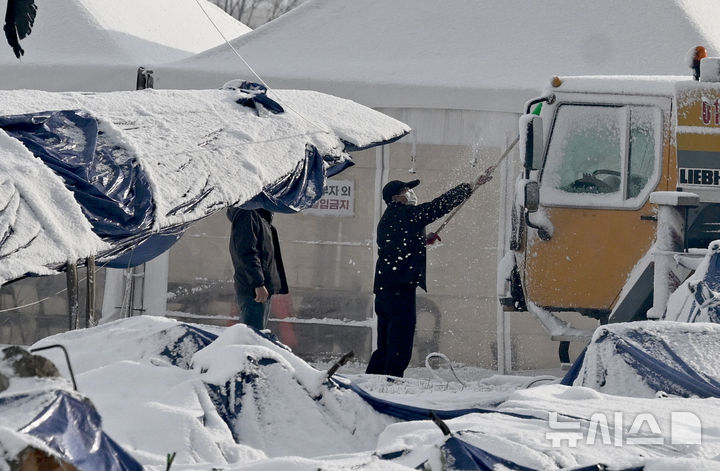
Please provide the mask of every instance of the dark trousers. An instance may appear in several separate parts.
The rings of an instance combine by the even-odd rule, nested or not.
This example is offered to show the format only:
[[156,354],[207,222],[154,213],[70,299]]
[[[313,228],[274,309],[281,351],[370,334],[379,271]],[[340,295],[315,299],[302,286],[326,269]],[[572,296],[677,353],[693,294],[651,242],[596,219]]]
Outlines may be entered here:
[[412,285],[403,285],[385,289],[375,295],[375,310],[377,317],[377,348],[373,353],[367,366],[366,373],[371,374],[381,374],[402,377],[411,360],[416,321],[416,287]]
[[264,330],[267,326],[271,303],[269,297],[265,302],[261,303],[255,301],[253,296],[246,296],[236,295],[239,311],[239,317],[241,322],[258,330]]

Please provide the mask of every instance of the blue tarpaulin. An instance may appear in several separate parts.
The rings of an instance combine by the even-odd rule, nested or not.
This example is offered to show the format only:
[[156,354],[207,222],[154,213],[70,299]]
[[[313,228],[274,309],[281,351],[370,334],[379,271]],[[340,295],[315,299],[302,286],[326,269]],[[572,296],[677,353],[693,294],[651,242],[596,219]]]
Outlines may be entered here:
[[494,471],[496,465],[501,465],[510,470],[519,471],[539,471],[533,468],[526,467],[492,454],[486,451],[474,446],[455,436],[451,436],[446,441],[441,448],[442,457],[445,465],[444,469],[451,470],[459,470],[470,471],[474,470],[483,471]]
[[[709,246],[705,259],[693,278],[700,278],[695,280],[687,280],[676,292],[671,295],[671,299],[680,298],[683,302],[668,302],[668,311],[665,315],[666,319],[684,322],[709,322],[720,323],[720,296],[716,293],[720,292],[720,241],[713,241]],[[692,289],[689,289],[692,284]]]
[[[441,458],[444,471],[494,471],[498,469],[517,471],[539,471],[546,468],[534,468],[522,465],[510,460],[491,453],[469,443],[461,438],[463,431],[456,434],[451,434],[440,447]],[[569,471],[643,471],[644,466],[635,466],[624,468],[616,468],[599,463],[580,467],[560,468]],[[378,456],[382,459],[390,461],[405,456],[408,451],[403,450]],[[427,469],[424,462],[414,469]]]
[[[168,359],[173,366],[189,369],[192,357],[197,352],[209,345],[217,339],[217,335],[192,325],[186,324],[181,324],[171,329],[176,330],[180,329],[182,333],[170,343],[169,342],[159,354]],[[160,332],[163,337],[167,336],[167,330]]]
[[292,173],[272,184],[265,187],[261,193],[239,207],[246,209],[264,208],[272,212],[289,213],[294,213],[312,206],[322,195],[327,175],[323,158],[319,154],[316,148],[307,145],[304,159],[300,161]]
[[47,393],[54,396],[42,412],[19,431],[42,440],[46,445],[58,453],[67,461],[82,471],[142,471],[142,466],[102,431],[101,418],[90,402],[81,400],[64,391],[55,390]]
[[0,128],[9,135],[19,140],[34,154],[64,180],[66,186],[73,192],[85,215],[92,225],[95,233],[103,239],[112,240],[130,236],[149,229],[152,225],[154,207],[151,191],[145,174],[127,149],[108,143],[104,135],[99,132],[97,121],[85,112],[73,110],[0,117]]
[[[112,268],[123,268],[141,265],[167,250],[180,238],[186,226],[167,228],[160,232],[152,231],[155,207],[149,182],[140,165],[128,150],[108,142],[95,119],[86,112],[75,110],[64,110],[39,113],[0,117],[0,127],[9,135],[19,140],[35,155],[63,179],[67,188],[71,190],[97,235],[104,240],[115,243],[115,248],[104,256],[112,260],[103,265]],[[273,212],[292,213],[311,207],[322,195],[326,178],[336,174],[353,164],[349,159],[339,161],[329,156],[322,156],[314,146],[307,145],[305,157],[290,174],[264,188],[262,192],[241,206],[247,209],[263,207]],[[241,105],[256,108],[261,105],[274,113],[284,113],[283,108],[265,95],[265,88],[259,85],[242,83],[248,87],[248,95],[238,100]],[[212,188],[207,188],[169,213],[175,214],[191,211],[200,201],[212,192]]]
[[349,389],[355,392],[377,411],[396,418],[409,421],[416,420],[429,420],[432,411],[438,418],[445,420],[454,418],[473,413],[497,413],[520,418],[537,419],[533,416],[491,409],[477,408],[469,408],[449,410],[440,410],[425,408],[389,401],[375,397],[357,385],[349,381],[338,381],[335,383],[342,387]]
[[[94,256],[100,265],[120,268],[140,265],[167,250],[190,224],[230,206],[262,207],[275,212],[293,213],[309,208],[322,197],[327,179],[353,164],[348,152],[393,142],[410,132],[405,124],[355,102],[308,90],[283,90],[281,101],[259,84],[239,81],[223,90],[158,90],[138,92],[86,93],[27,93],[21,90],[4,92],[4,114],[0,115],[0,145],[6,177],[0,184],[0,234],[0,250],[4,263],[0,265],[0,283],[33,275],[63,270],[67,263]],[[20,150],[21,143],[30,153]]]
[[[687,353],[694,350],[686,348],[694,336],[697,340],[710,336],[715,339],[715,332],[693,331],[690,327],[688,332],[681,333],[684,345],[674,341],[670,342],[655,330],[640,328],[634,329],[625,327],[621,332],[606,331],[593,340],[597,350],[602,350],[603,345],[612,345],[612,354],[623,359],[629,370],[652,390],[685,397],[720,397],[720,378],[714,377],[688,358]],[[563,378],[562,384],[575,385],[587,356],[587,348]],[[600,385],[605,383],[604,375],[608,375],[609,371],[597,371],[593,373],[602,377],[592,379]],[[658,328],[662,327],[662,321],[658,321]],[[593,384],[582,384],[591,387]]]

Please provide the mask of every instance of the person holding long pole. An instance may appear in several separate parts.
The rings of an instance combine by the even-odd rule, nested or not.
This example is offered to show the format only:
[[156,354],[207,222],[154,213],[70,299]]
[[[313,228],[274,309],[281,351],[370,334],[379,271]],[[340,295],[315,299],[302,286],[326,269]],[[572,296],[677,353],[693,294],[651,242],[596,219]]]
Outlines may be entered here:
[[373,353],[366,369],[367,374],[382,374],[402,377],[411,359],[416,319],[416,287],[426,290],[426,245],[434,240],[434,234],[426,235],[425,226],[440,218],[467,200],[477,187],[491,180],[493,170],[489,170],[477,178],[474,184],[462,183],[429,202],[418,204],[413,189],[421,182],[417,180],[406,182],[395,180],[388,182],[383,189],[383,198],[387,206],[378,224],[377,231],[378,256],[374,276],[375,310],[377,317],[377,348]]

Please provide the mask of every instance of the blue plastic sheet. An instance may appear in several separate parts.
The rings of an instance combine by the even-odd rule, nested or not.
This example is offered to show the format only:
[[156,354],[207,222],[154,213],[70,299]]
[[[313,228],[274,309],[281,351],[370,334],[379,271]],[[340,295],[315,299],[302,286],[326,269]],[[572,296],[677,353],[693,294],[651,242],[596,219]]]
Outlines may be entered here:
[[21,141],[26,148],[60,176],[71,191],[98,236],[105,240],[118,240],[151,229],[154,215],[154,205],[149,184],[144,173],[133,156],[127,150],[110,143],[98,129],[97,120],[83,111],[64,110],[37,114],[29,114],[0,117],[0,127],[9,135]]
[[272,184],[265,187],[262,192],[240,206],[244,209],[256,209],[261,207],[273,212],[288,213],[294,213],[312,206],[322,195],[326,179],[326,171],[323,159],[315,147],[307,145],[304,160],[299,162],[293,172]]
[[[610,343],[614,345],[615,352],[631,367],[644,383],[654,390],[684,397],[698,396],[703,398],[714,397],[720,397],[720,380],[709,376],[703,372],[698,370],[686,361],[662,338],[643,330],[639,329],[627,332],[623,337],[609,331],[597,339],[596,343]],[[585,351],[573,365],[561,382],[566,385],[572,385],[576,379],[584,361]]]
[[[147,176],[131,151],[106,136],[95,117],[82,110],[60,110],[0,117],[0,126],[8,135],[17,139],[34,155],[40,159],[60,177],[73,195],[97,235],[113,247],[107,251],[96,255],[103,265],[112,268],[127,268],[145,263],[165,251],[180,238],[185,227],[155,227],[156,217],[153,190]],[[354,164],[348,155],[321,155],[317,148],[308,144],[303,158],[292,172],[263,188],[262,192],[249,201],[235,202],[248,210],[261,207],[274,212],[293,213],[309,208],[322,196],[327,179]],[[244,81],[238,86],[231,86],[242,93],[237,103],[256,110],[259,117],[264,109],[269,113],[280,114],[285,112],[282,106],[269,97],[263,85]],[[162,216],[177,216],[190,213],[206,198],[216,191],[209,177],[205,186]],[[345,142],[347,152],[363,149],[397,140],[403,136],[397,136],[385,142],[378,142],[361,147]],[[222,209],[222,203],[218,203],[218,209]]]
[[[183,226],[175,229],[170,228],[163,232],[152,234],[144,234],[126,241],[122,246],[117,247],[117,252],[122,254],[113,258],[112,251],[105,255],[112,258],[112,260],[102,265],[109,268],[123,269],[138,266],[151,260],[169,249],[180,239],[187,226]],[[125,251],[128,245],[134,247],[131,251]]]
[[[217,335],[194,326],[186,324],[180,324],[172,329],[180,329],[183,333],[179,336],[171,343],[167,344],[159,354],[169,360],[172,365],[189,370],[191,361],[193,355],[207,346],[217,339]],[[162,334],[167,336],[167,331],[163,331]]]
[[560,384],[568,386],[571,386],[579,374],[583,364],[587,349],[586,346],[581,353],[568,370],[562,379]]
[[[511,460],[498,456],[469,443],[461,438],[462,432],[450,435],[440,449],[443,465],[443,470],[450,471],[494,471],[498,469],[518,471],[541,471],[545,468],[533,468],[519,464]],[[644,466],[636,466],[624,468],[609,467],[601,463],[584,466],[558,469],[567,469],[567,471],[643,471]],[[380,459],[391,460],[399,458],[407,454],[407,449],[382,455]],[[426,469],[422,464],[414,469]]]
[[536,417],[528,415],[490,409],[478,408],[469,408],[449,410],[441,410],[431,409],[408,405],[385,400],[375,397],[357,385],[351,382],[338,381],[337,384],[341,387],[349,389],[355,392],[377,411],[390,416],[403,420],[411,421],[416,420],[429,420],[431,412],[441,419],[445,420],[454,418],[473,413],[497,413],[514,417],[529,419],[536,419]]
[[707,320],[716,323],[720,323],[720,299],[715,293],[720,292],[720,254],[711,244],[709,248],[712,254],[708,262],[707,270],[702,279],[697,284],[693,296],[693,304],[686,319],[677,319],[681,321],[695,322],[702,311],[701,305],[707,311]]
[[238,99],[236,103],[255,109],[259,116],[257,105],[262,105],[262,107],[275,114],[283,113],[284,111],[283,107],[277,102],[267,96],[267,88],[263,85],[252,82],[245,81],[236,87],[229,87],[238,89],[245,93],[245,94]]
[[44,410],[20,431],[40,439],[49,447],[61,455],[64,459],[83,471],[142,471],[142,466],[101,430],[101,418],[90,402],[81,400],[64,391],[55,391],[49,392],[55,396]]
[[540,471],[536,469],[523,466],[492,454],[486,451],[474,446],[455,436],[451,436],[446,441],[441,448],[441,451],[445,465],[444,469],[451,470],[465,470],[494,471],[496,465],[501,465],[510,470],[523,471]]

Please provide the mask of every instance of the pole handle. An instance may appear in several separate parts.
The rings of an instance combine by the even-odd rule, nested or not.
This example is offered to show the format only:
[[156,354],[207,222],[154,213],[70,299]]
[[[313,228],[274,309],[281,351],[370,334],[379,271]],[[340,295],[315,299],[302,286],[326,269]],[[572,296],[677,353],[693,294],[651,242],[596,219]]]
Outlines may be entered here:
[[504,160],[510,152],[517,144],[519,140],[519,134],[508,146],[498,159],[496,163],[486,169],[483,175],[481,175],[476,179],[470,194],[466,199],[452,210],[436,231],[433,232],[436,238],[439,233],[443,230],[470,198],[472,194],[483,184],[487,181],[477,184],[478,180],[484,175],[489,177]]

